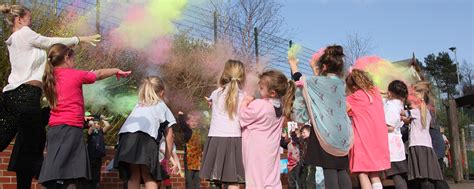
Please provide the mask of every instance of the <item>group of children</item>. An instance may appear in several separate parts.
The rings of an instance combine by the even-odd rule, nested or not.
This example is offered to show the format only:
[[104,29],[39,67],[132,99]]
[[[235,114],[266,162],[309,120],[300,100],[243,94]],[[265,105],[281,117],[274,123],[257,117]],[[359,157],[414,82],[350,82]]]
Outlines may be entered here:
[[[292,70],[292,75],[295,80],[303,80],[301,89],[296,94],[293,120],[302,123],[310,123],[312,127],[310,137],[303,142],[301,150],[298,154],[303,154],[300,163],[304,171],[299,175],[292,173],[296,153],[288,147],[289,171],[289,182],[291,188],[315,188],[317,178],[315,179],[316,166],[323,168],[325,188],[352,188],[351,181],[348,175],[348,171],[358,176],[360,187],[364,189],[369,188],[379,189],[383,188],[380,177],[384,175],[393,179],[397,189],[407,188],[407,180],[412,181],[414,188],[434,188],[443,178],[437,156],[433,150],[431,137],[429,132],[434,111],[434,102],[430,94],[431,90],[428,82],[419,82],[409,87],[402,81],[395,80],[390,83],[386,93],[382,93],[372,81],[368,73],[355,69],[350,71],[343,82],[338,76],[342,70],[341,64],[343,55],[341,46],[329,46],[324,51],[323,56],[314,58],[311,65],[316,75],[305,78],[298,72],[296,59],[290,58],[289,62]],[[404,124],[409,127],[408,142],[404,144],[400,129]],[[350,120],[346,122],[344,118],[334,118],[336,114],[349,116]],[[294,181],[299,181],[299,186],[293,186]],[[292,140],[290,144],[295,143],[299,140]]]
[[[180,111],[178,122],[163,99],[166,89],[163,80],[155,76],[145,77],[141,82],[138,92],[139,101],[120,129],[114,164],[119,171],[120,178],[127,182],[127,189],[139,188],[142,182],[146,188],[158,188],[158,181],[169,179],[169,174],[178,174],[180,170],[178,157],[173,157],[174,142],[173,125],[181,125],[186,143],[185,170],[187,188],[199,188],[201,178],[211,181],[211,187],[237,188],[245,183],[246,188],[282,188],[280,177],[280,145],[287,147],[289,160],[289,188],[317,188],[316,167],[322,168],[325,188],[352,188],[349,172],[357,174],[361,188],[382,189],[380,176],[382,172],[394,180],[396,188],[407,188],[405,180],[419,180],[422,188],[431,188],[434,180],[443,179],[431,142],[429,131],[433,101],[429,97],[430,90],[428,82],[421,82],[411,86],[413,95],[408,99],[408,87],[401,81],[391,81],[384,99],[381,92],[374,84],[366,72],[355,69],[350,72],[344,81],[340,79],[343,63],[342,46],[328,46],[322,55],[312,63],[315,76],[304,77],[297,69],[297,61],[290,57],[289,61],[293,80],[288,80],[282,72],[272,70],[263,72],[259,77],[259,100],[241,90],[246,81],[245,68],[242,62],[234,60],[226,61],[218,86],[207,99],[212,111],[209,133],[205,145],[201,146],[198,114],[192,113],[185,115]],[[38,180],[48,188],[62,187],[69,188],[80,187],[84,179],[99,178],[90,174],[92,169],[100,169],[102,154],[93,151],[98,139],[111,127],[105,120],[105,128],[99,127],[97,122],[91,122],[89,130],[91,145],[88,153],[83,141],[82,127],[84,118],[84,103],[82,95],[82,84],[87,84],[113,75],[126,76],[131,73],[115,69],[106,69],[89,72],[74,69],[74,51],[65,45],[57,44],[51,47],[48,53],[48,61],[43,81],[45,94],[51,107],[51,114],[47,138],[47,154]],[[301,125],[281,140],[284,122],[295,121]],[[400,129],[405,124],[410,125],[409,146],[406,154]],[[410,104],[410,110],[405,110],[405,104]],[[160,150],[164,157],[159,158]],[[95,156],[89,160],[88,156]]]
[[[302,139],[298,139],[298,133],[290,133],[286,141],[290,159],[290,188],[317,188],[318,184],[316,174],[322,167],[325,188],[342,189],[353,187],[348,171],[358,176],[362,188],[382,189],[380,178],[381,172],[394,180],[396,188],[407,188],[406,180],[416,180],[421,188],[433,188],[434,181],[443,179],[430,136],[429,129],[435,113],[429,82],[420,82],[408,87],[403,81],[393,81],[387,89],[378,89],[365,71],[354,69],[343,79],[344,55],[342,46],[329,46],[309,63],[315,76],[303,76],[298,70],[296,57],[288,57],[292,76],[290,81],[282,72],[272,70],[263,72],[259,77],[259,100],[242,90],[246,77],[244,64],[236,60],[227,60],[218,82],[219,86],[207,99],[212,111],[209,133],[205,144],[201,147],[197,119],[192,113],[182,117],[177,121],[163,99],[166,89],[163,80],[155,75],[142,78],[138,93],[139,101],[119,131],[119,139],[113,166],[119,170],[120,178],[127,182],[127,189],[139,188],[142,182],[146,188],[158,188],[158,181],[169,179],[169,174],[180,173],[179,162],[173,155],[174,141],[173,126],[179,124],[187,134],[185,174],[188,188],[199,188],[200,178],[211,181],[211,186],[218,188],[225,187],[234,189],[245,183],[246,188],[281,188],[279,160],[282,128],[286,121],[299,122]],[[83,137],[84,121],[84,100],[81,86],[115,75],[118,79],[131,73],[116,68],[85,71],[75,69],[74,52],[68,45],[97,42],[100,35],[66,38],[50,38],[42,36],[31,30],[31,12],[22,5],[1,5],[0,9],[7,17],[13,33],[7,41],[12,67],[8,86],[4,88],[3,101],[6,111],[2,113],[2,128],[9,131],[2,133],[1,146],[3,150],[18,132],[8,170],[16,171],[19,188],[29,188],[33,177],[39,172],[39,182],[47,188],[82,188],[87,181],[95,178],[95,187],[98,181],[98,175],[91,175],[91,169],[100,169],[103,145],[99,142],[110,125],[100,129],[96,122],[91,122],[88,132],[90,144],[86,147]],[[51,109],[47,134],[47,153],[40,169],[44,144],[44,131],[39,102],[41,87]],[[408,147],[403,143],[401,129],[403,125],[409,125]],[[388,90],[385,95],[380,90]],[[160,150],[164,158],[159,158]],[[46,55],[43,49],[49,49]]]

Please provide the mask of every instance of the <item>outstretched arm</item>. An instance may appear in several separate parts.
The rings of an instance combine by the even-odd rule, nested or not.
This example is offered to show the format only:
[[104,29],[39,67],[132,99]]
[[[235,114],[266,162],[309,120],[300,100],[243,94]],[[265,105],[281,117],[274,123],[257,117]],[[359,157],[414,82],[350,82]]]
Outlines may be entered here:
[[109,77],[115,75],[118,77],[116,78],[120,78],[120,76],[127,76],[132,72],[130,71],[123,71],[117,68],[109,68],[105,69],[100,69],[93,72],[96,74],[96,80],[101,80]]

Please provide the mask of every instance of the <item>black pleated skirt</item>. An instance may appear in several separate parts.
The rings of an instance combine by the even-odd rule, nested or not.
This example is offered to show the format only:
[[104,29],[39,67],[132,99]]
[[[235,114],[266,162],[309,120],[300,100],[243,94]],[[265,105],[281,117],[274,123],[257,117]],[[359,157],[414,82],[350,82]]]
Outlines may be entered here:
[[129,168],[129,164],[144,165],[149,169],[152,178],[158,181],[163,180],[164,174],[163,176],[161,165],[159,161],[159,145],[154,138],[147,134],[143,132],[136,132],[134,133],[126,133],[120,134],[119,141],[114,160],[114,168],[119,169],[119,175],[122,180],[128,180],[131,176],[131,172]]
[[408,170],[407,165],[407,161],[405,160],[401,161],[395,162],[391,162],[391,168],[387,170],[385,170],[385,175],[390,178],[391,177],[395,175],[399,175],[406,174]]

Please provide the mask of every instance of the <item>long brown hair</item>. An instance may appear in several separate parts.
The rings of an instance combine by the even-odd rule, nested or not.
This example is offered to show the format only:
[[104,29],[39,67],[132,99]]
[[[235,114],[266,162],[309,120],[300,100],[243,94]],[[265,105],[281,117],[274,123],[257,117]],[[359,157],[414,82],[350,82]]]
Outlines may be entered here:
[[153,105],[161,101],[162,99],[159,94],[160,93],[165,90],[165,86],[164,83],[159,77],[155,76],[148,76],[141,80],[141,85],[140,83],[138,98],[139,96],[139,101],[141,105],[148,106]]
[[13,5],[4,4],[0,5],[0,10],[4,15],[4,21],[11,27],[13,27],[14,23],[14,19],[17,17],[22,17],[26,15],[26,14],[31,11],[23,5]]
[[[329,46],[324,50],[324,54],[319,58],[318,63],[319,68],[321,71],[321,75],[326,75],[329,73],[335,74],[339,76],[341,76],[344,65],[344,58],[343,47],[339,45],[331,45],[333,46]],[[327,69],[323,69],[323,65],[325,65]]]
[[43,77],[43,90],[46,98],[47,98],[49,106],[53,109],[56,108],[57,103],[56,82],[54,75],[54,67],[61,65],[64,63],[66,57],[71,57],[74,55],[74,51],[65,45],[61,44],[53,44],[48,51],[47,64],[46,62],[45,71]]
[[293,102],[294,101],[296,88],[295,84],[293,80],[288,80],[285,75],[281,72],[279,71],[271,70],[265,72],[261,74],[259,78],[261,83],[262,83],[266,86],[267,86],[268,91],[274,90],[276,92],[278,99],[279,97],[282,102],[283,106],[283,115],[288,118],[291,118]]
[[238,101],[238,91],[241,86],[245,83],[245,69],[243,63],[237,60],[228,60],[225,65],[223,72],[219,80],[219,86],[224,87],[229,83],[228,87],[229,87],[226,98],[225,103],[225,109],[226,109],[230,119],[232,120],[237,111]]

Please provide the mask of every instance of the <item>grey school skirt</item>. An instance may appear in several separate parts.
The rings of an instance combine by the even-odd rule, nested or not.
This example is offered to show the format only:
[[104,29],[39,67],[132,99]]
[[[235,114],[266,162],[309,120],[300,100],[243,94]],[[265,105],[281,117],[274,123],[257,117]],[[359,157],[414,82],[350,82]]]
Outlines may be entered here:
[[47,134],[47,142],[46,146],[47,152],[41,170],[39,178],[39,183],[44,183],[48,181],[71,179],[90,179],[91,177],[89,162],[87,151],[83,136],[84,136],[83,129],[78,127],[65,125],[59,125],[57,126],[49,127]]
[[440,168],[437,157],[433,149],[428,147],[422,146],[413,146],[409,147],[408,154],[408,180],[419,179],[443,180],[443,175]]
[[200,173],[200,177],[207,180],[218,181],[226,183],[245,183],[245,174],[243,165],[242,150],[242,137],[208,137],[204,147]]

